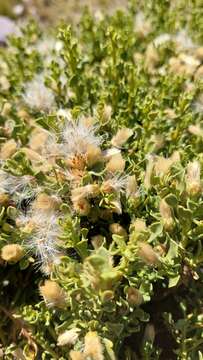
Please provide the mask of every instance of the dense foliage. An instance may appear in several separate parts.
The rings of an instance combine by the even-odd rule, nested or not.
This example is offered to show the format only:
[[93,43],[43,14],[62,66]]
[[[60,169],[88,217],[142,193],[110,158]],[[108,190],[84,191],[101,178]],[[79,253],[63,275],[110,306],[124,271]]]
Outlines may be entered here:
[[1,290],[0,311],[0,352],[5,359],[48,359],[95,360],[172,359],[203,360],[202,245],[203,215],[202,175],[203,169],[203,45],[203,33],[200,4],[189,6],[188,17],[184,17],[183,2],[153,1],[137,10],[131,5],[126,13],[119,11],[112,16],[92,16],[86,9],[78,26],[73,28],[63,23],[56,32],[43,33],[32,21],[10,39],[7,47],[0,49],[0,237],[1,256],[0,286]]

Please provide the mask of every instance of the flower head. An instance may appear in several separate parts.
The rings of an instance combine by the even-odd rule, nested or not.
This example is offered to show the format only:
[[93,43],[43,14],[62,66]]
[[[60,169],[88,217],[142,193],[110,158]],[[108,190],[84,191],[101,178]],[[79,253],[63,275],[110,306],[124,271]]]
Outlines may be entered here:
[[190,125],[188,128],[189,133],[190,133],[196,136],[203,138],[203,130],[199,124],[194,124],[196,125]]
[[86,165],[92,165],[96,162],[101,159],[101,152],[99,147],[102,141],[100,137],[95,135],[96,130],[95,126],[85,124],[82,118],[75,122],[73,120],[68,122],[64,129],[62,133],[62,139],[61,150],[65,159],[67,163],[70,167],[83,170]]
[[133,132],[133,130],[128,128],[124,128],[124,127],[120,129],[119,129],[114,137],[112,138],[111,143],[114,146],[119,148],[120,147],[127,142],[128,139],[132,136]]
[[53,213],[45,212],[37,210],[33,212],[29,218],[28,216],[27,226],[29,226],[31,234],[26,243],[26,246],[29,251],[33,253],[37,256],[38,262],[42,266],[49,265],[50,261],[54,261],[59,256],[60,252],[58,248],[58,237],[60,233],[57,216]]
[[73,120],[68,122],[64,129],[62,133],[65,147],[65,151],[69,154],[73,154],[77,153],[82,154],[86,153],[88,144],[89,145],[93,145],[98,146],[101,144],[101,138],[95,135],[96,128],[93,126],[86,126],[82,120],[82,119],[77,120],[79,121],[74,122]]
[[75,344],[79,336],[80,329],[78,328],[72,328],[74,329],[67,330],[58,336],[57,343],[58,347],[59,346],[69,345],[70,346]]
[[31,189],[29,185],[33,183],[34,179],[33,177],[28,175],[22,176],[15,176],[8,173],[3,170],[0,170],[0,191],[8,193],[12,195],[15,194],[24,194],[29,191],[28,189],[32,190]]
[[120,153],[117,154],[113,155],[108,162],[106,166],[106,170],[110,173],[123,172],[125,168],[125,161]]
[[115,174],[114,175],[108,178],[102,183],[101,187],[101,191],[105,193],[109,193],[113,192],[117,193],[124,192],[125,188],[126,188],[127,180],[128,179],[127,175]]
[[91,331],[87,333],[85,337],[84,355],[87,359],[87,357],[90,357],[95,360],[104,360],[103,349],[100,339],[96,332],[91,332]]
[[3,246],[3,247],[1,251],[1,258],[6,261],[9,262],[18,262],[24,255],[24,250],[21,245],[15,244],[10,244]]
[[135,306],[140,306],[143,302],[143,297],[139,290],[133,287],[129,287],[127,290],[127,300],[130,305]]
[[44,284],[39,287],[40,293],[44,299],[48,306],[55,307],[63,308],[65,306],[66,300],[66,295],[64,291],[59,285],[57,282],[50,280],[46,280]]
[[14,139],[13,139],[6,141],[2,146],[0,152],[0,158],[1,160],[5,160],[9,158],[16,152],[17,148],[17,144]]
[[200,173],[200,163],[196,160],[192,161],[194,162],[190,162],[187,166],[186,179],[186,191],[191,195],[196,195],[200,193],[202,188],[201,184]]
[[172,215],[172,211],[170,207],[164,199],[161,199],[160,203],[159,208],[163,223],[165,230],[169,231],[173,229],[174,223],[173,217]]
[[154,266],[158,264],[159,260],[159,258],[157,254],[149,244],[144,242],[139,242],[138,247],[138,255],[142,260],[142,261],[148,265]]
[[109,227],[110,232],[113,234],[115,234],[121,236],[125,238],[127,238],[127,233],[124,227],[122,226],[118,223],[112,223]]

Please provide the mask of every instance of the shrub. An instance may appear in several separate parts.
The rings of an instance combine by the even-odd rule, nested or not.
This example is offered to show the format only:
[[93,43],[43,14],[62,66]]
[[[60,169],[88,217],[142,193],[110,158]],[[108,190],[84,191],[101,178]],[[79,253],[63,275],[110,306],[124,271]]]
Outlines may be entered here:
[[[86,10],[77,29],[62,24],[56,32],[45,34],[32,22],[22,29],[19,35],[11,37],[7,48],[1,49],[0,102],[1,161],[0,180],[1,310],[0,337],[4,358],[95,360],[110,359],[202,359],[202,232],[203,200],[202,196],[203,134],[202,119],[203,49],[198,43],[203,35],[192,28],[192,19],[188,19],[188,27],[194,37],[193,41],[183,26],[182,8],[175,10],[164,3],[149,2],[149,6],[135,13],[134,8],[97,19]],[[170,34],[164,31],[168,23]],[[166,21],[162,23],[161,13]]]

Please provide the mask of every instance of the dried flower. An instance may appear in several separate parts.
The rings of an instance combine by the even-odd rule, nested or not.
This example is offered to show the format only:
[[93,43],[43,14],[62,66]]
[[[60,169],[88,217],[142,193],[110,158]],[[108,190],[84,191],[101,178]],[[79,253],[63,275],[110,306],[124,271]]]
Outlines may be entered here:
[[7,205],[9,201],[9,197],[8,194],[2,193],[0,191],[0,205]]
[[22,258],[24,255],[24,250],[21,245],[15,244],[9,244],[4,246],[3,246],[1,250],[1,258],[6,261],[9,262],[17,262],[22,259]]
[[46,160],[39,154],[37,153],[39,152],[33,151],[33,150],[26,147],[23,147],[21,150],[24,152],[29,160],[34,163],[42,163]]
[[143,343],[149,342],[153,344],[155,339],[155,328],[153,324],[152,323],[148,323],[145,328],[143,339]]
[[9,159],[16,151],[17,149],[17,144],[14,139],[13,139],[6,141],[2,146],[0,152],[0,159],[3,160]]
[[3,105],[1,112],[1,115],[4,116],[8,116],[12,108],[12,106],[9,102],[5,102]]
[[166,108],[164,111],[164,113],[170,120],[174,120],[177,116],[177,114],[176,114],[174,109],[170,108]]
[[58,239],[60,232],[57,216],[53,213],[42,212],[38,210],[33,212],[29,218],[28,216],[27,223],[30,227],[31,226],[30,230],[31,234],[29,238],[26,243],[26,245],[29,251],[37,256],[39,264],[45,266],[51,261],[54,261],[56,257],[58,257],[59,253],[58,244]]
[[47,304],[48,306],[55,307],[63,308],[65,306],[66,302],[66,295],[63,289],[59,286],[57,282],[50,280],[46,280],[44,284],[39,287],[40,293],[44,300]]
[[119,235],[120,236],[124,236],[122,237],[127,238],[127,233],[124,227],[122,226],[118,223],[112,223],[109,227],[110,232],[113,234]]
[[102,246],[104,242],[104,237],[101,235],[96,235],[91,238],[91,242],[95,250]]
[[203,46],[199,47],[194,50],[194,55],[198,60],[202,62],[203,60]]
[[44,81],[43,75],[36,75],[34,79],[26,85],[25,89],[24,100],[27,106],[31,108],[31,109],[35,109],[41,111],[50,111],[53,107],[55,103],[54,95],[52,91],[48,88],[45,86]]
[[120,197],[118,197],[115,199],[110,201],[111,210],[115,213],[119,215],[122,214],[122,207],[120,199]]
[[86,358],[89,357],[95,360],[104,360],[103,349],[100,339],[96,332],[91,332],[90,330],[85,336],[84,355]]
[[111,105],[107,105],[105,104],[100,115],[100,121],[102,125],[103,125],[107,124],[110,120],[112,115],[112,109]]
[[[83,170],[86,165],[92,165],[99,160],[101,155],[99,147],[102,141],[100,137],[95,135],[96,127],[94,126],[88,126],[84,125],[83,120],[79,119],[78,121],[74,122],[73,120],[68,122],[65,127],[62,133],[63,143],[61,146],[61,151],[69,166],[75,168]],[[91,151],[93,152],[91,155]]]
[[81,352],[77,351],[75,351],[71,350],[69,356],[70,354],[70,359],[73,360],[86,360]]
[[200,177],[200,164],[197,160],[193,160],[195,161],[189,163],[187,166],[186,179],[185,177],[186,185],[186,191],[187,191],[189,195],[195,196],[196,195],[201,193],[202,187]]
[[137,218],[137,219],[132,222],[130,226],[130,230],[134,230],[132,231],[139,233],[146,230],[147,229],[145,221],[142,219]]
[[66,345],[71,346],[75,344],[79,336],[80,329],[78,328],[72,328],[74,329],[67,330],[58,336],[57,343],[58,346],[62,346]]
[[87,198],[92,198],[97,197],[100,191],[99,186],[98,184],[90,184],[77,188],[73,189],[71,193],[71,198],[73,203],[77,202],[79,200]]
[[127,140],[131,137],[133,133],[132,129],[126,128],[123,128],[119,129],[115,136],[112,138],[111,143],[114,146],[119,148],[120,147],[127,142]]
[[170,158],[165,158],[160,156],[156,158],[155,165],[154,169],[155,171],[156,176],[162,176],[167,175],[172,165],[180,161],[180,156],[178,151],[175,151],[171,156]]
[[25,195],[26,191],[29,187],[30,190],[30,185],[34,182],[33,177],[28,175],[22,176],[14,176],[2,170],[0,170],[0,191],[11,194],[16,194],[20,195],[21,194]]
[[197,124],[195,125],[191,125],[188,127],[188,131],[192,134],[203,138],[203,129],[199,126],[201,125]]
[[116,174],[112,175],[114,176],[111,175],[111,177],[103,182],[101,186],[101,192],[106,193],[110,193],[114,192],[118,194],[119,192],[123,192],[124,191],[126,187],[127,177],[126,175]]
[[103,157],[105,161],[109,161],[114,155],[117,155],[121,153],[121,150],[117,148],[113,147],[104,151],[103,152]]
[[184,53],[180,53],[178,57],[174,57],[170,58],[169,63],[170,70],[176,74],[185,75],[191,76],[195,71],[196,69],[200,64],[199,60],[196,59],[192,56],[188,55]]
[[171,208],[170,207],[163,198],[160,202],[159,208],[165,230],[168,231],[172,230],[174,226],[174,220],[172,214]]
[[135,306],[140,306],[143,302],[143,297],[139,290],[133,287],[129,287],[127,290],[127,300],[130,305]]
[[108,162],[106,166],[106,170],[109,172],[113,173],[118,172],[123,172],[125,168],[125,161],[120,153],[117,154],[112,156],[110,160]]
[[55,196],[50,196],[44,193],[39,193],[41,194],[38,194],[36,199],[33,204],[33,209],[45,212],[51,212],[56,211],[60,204],[60,199]]
[[136,178],[135,175],[131,175],[133,176],[129,176],[127,179],[126,192],[126,196],[132,198],[137,198],[139,195],[139,191]]
[[79,214],[82,216],[87,216],[89,213],[91,209],[91,205],[90,205],[89,201],[84,198],[81,198],[74,200],[74,198],[72,198],[73,205],[73,209]]
[[138,247],[138,255],[147,265],[151,265],[153,266],[158,264],[159,263],[159,259],[158,256],[151,246],[147,243],[141,242],[139,242]]
[[195,80],[202,80],[203,78],[203,65],[202,65],[198,67],[194,75]]
[[196,68],[200,65],[200,61],[194,58],[193,56],[185,54],[186,53],[181,53],[180,55],[179,53],[179,58],[181,61],[183,63],[189,68],[191,72],[194,72]]
[[31,149],[40,153],[42,153],[43,148],[45,145],[47,140],[50,135],[50,133],[42,128],[37,127],[32,131],[29,142],[29,145]]
[[88,167],[91,167],[97,163],[101,161],[102,161],[102,153],[100,148],[94,145],[90,144],[87,146],[86,157],[86,163]]

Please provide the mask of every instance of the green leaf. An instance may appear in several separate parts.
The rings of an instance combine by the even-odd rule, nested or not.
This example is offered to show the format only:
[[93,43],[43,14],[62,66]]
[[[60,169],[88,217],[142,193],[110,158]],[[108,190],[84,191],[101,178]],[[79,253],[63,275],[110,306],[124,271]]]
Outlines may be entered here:
[[115,233],[112,237],[114,242],[115,242],[121,252],[121,253],[125,251],[126,247],[126,243],[123,237],[118,235],[115,235]]
[[169,206],[173,207],[177,206],[178,202],[178,201],[177,197],[173,194],[168,194],[164,199],[168,204]]
[[187,225],[187,226],[191,223],[193,214],[191,210],[187,209],[182,206],[179,205],[178,208],[178,212],[179,220],[182,225]]
[[155,222],[157,223],[153,223],[150,227],[151,234],[149,240],[149,242],[151,242],[162,234],[163,230],[163,225],[159,222]]
[[25,258],[21,259],[21,261],[19,263],[20,269],[23,270],[24,270],[29,267],[30,264],[28,259],[26,258]]
[[88,240],[84,239],[77,243],[76,248],[77,251],[82,258],[86,258],[89,254],[89,251],[87,246]]
[[180,275],[177,275],[177,276],[170,278],[169,277],[169,281],[168,288],[169,288],[173,287],[177,285],[180,279]]
[[171,260],[178,257],[179,255],[179,246],[175,241],[170,238],[170,244],[169,249],[165,258],[166,259],[170,261]]

